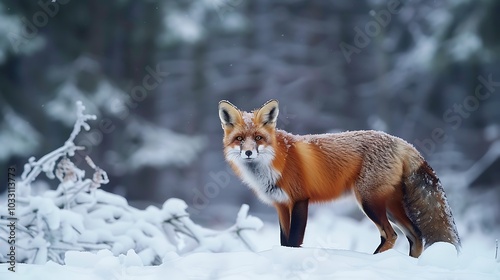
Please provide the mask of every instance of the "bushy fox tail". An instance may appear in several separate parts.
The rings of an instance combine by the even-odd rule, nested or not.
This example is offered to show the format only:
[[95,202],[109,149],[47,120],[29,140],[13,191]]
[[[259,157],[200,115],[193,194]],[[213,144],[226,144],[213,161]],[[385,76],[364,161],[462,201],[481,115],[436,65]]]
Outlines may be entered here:
[[403,181],[403,195],[405,211],[410,219],[421,235],[425,248],[436,242],[446,242],[454,244],[458,251],[460,246],[460,241],[454,220],[443,189],[440,181],[433,170],[426,161],[423,161],[419,168],[408,172]]

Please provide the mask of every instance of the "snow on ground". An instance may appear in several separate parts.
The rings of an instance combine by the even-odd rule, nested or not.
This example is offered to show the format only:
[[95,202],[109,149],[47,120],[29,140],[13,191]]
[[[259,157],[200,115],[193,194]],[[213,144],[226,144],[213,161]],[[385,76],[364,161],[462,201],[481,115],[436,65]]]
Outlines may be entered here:
[[315,248],[290,248],[275,246],[268,250],[259,252],[203,253],[195,253],[182,257],[172,252],[164,257],[162,266],[143,266],[140,257],[132,251],[115,258],[109,251],[101,251],[96,254],[81,252],[67,252],[66,257],[67,266],[50,262],[45,265],[32,265],[18,264],[17,273],[8,272],[5,264],[0,265],[0,279],[69,279],[73,280],[86,279],[328,279],[468,279],[500,279],[500,265],[491,258],[471,258],[463,255],[459,257],[454,256],[454,248],[445,243],[437,243],[429,248],[419,259],[409,257],[395,250],[391,250],[375,255],[344,250]]
[[475,279],[500,279],[500,262],[494,260],[494,239],[480,234],[469,234],[464,238],[461,253],[457,256],[454,246],[446,243],[437,243],[427,249],[418,260],[407,255],[408,245],[401,233],[395,248],[377,255],[370,254],[379,243],[378,232],[371,222],[365,219],[358,221],[331,211],[331,206],[314,208],[307,230],[303,248],[289,248],[277,246],[279,237],[277,223],[266,223],[260,231],[252,233],[251,237],[258,246],[258,252],[232,252],[222,253],[196,252],[182,255],[172,252],[166,254],[161,265],[155,266],[144,266],[140,256],[130,249],[126,255],[114,256],[109,250],[102,250],[97,253],[83,252],[68,252],[65,256],[66,266],[50,262],[44,265],[17,264],[15,273],[8,271],[8,264],[0,264],[0,279],[24,280],[39,279],[67,280],[92,279],[271,279],[403,279]]

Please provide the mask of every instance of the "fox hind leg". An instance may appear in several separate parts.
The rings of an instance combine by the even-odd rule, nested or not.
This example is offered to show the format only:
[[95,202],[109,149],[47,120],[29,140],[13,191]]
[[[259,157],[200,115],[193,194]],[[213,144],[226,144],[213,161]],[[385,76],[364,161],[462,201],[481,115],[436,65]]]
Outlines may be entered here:
[[382,252],[392,248],[394,245],[397,238],[397,235],[390,223],[387,217],[385,202],[375,200],[369,202],[365,201],[361,203],[362,208],[365,213],[376,225],[380,232],[381,240],[380,244],[375,251],[374,254]]
[[388,203],[387,207],[391,220],[395,222],[398,226],[405,234],[409,242],[410,246],[410,250],[409,255],[413,257],[419,257],[423,250],[423,243],[420,231],[418,229],[411,221],[408,216],[407,216],[402,203],[402,196],[401,199],[395,199]]

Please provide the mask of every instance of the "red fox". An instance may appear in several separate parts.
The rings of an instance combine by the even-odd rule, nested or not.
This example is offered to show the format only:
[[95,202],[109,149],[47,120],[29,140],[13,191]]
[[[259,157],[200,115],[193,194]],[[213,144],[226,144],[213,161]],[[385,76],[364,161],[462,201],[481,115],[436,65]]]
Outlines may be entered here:
[[459,250],[460,241],[451,211],[439,179],[433,170],[413,146],[400,138],[378,131],[355,131],[339,133],[300,136],[291,134],[276,128],[279,109],[277,100],[270,100],[259,109],[249,112],[242,111],[227,101],[220,101],[219,106],[219,115],[224,133],[223,141],[225,158],[235,172],[255,193],[262,201],[275,207],[278,214],[280,225],[280,241],[282,246],[298,247],[302,245],[307,220],[309,203],[331,201],[347,193],[353,193],[365,215],[374,222],[380,232],[381,242],[374,253],[379,253],[394,247],[397,235],[389,221],[394,223],[405,233],[410,245],[409,256],[418,257],[425,248],[436,242],[441,241],[453,244]]

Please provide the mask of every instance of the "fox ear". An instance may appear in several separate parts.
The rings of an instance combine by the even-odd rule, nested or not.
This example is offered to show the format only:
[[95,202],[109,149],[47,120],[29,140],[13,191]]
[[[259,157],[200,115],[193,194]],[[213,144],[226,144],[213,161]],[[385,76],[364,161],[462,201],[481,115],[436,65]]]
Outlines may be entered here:
[[275,127],[276,125],[277,120],[279,112],[279,106],[278,101],[273,99],[274,100],[270,100],[263,105],[257,112],[256,116],[256,120],[264,126],[269,125]]
[[229,102],[225,100],[223,100],[219,102],[219,115],[221,122],[223,130],[224,129],[229,126],[233,126],[241,119],[241,115],[239,109],[235,106]]

